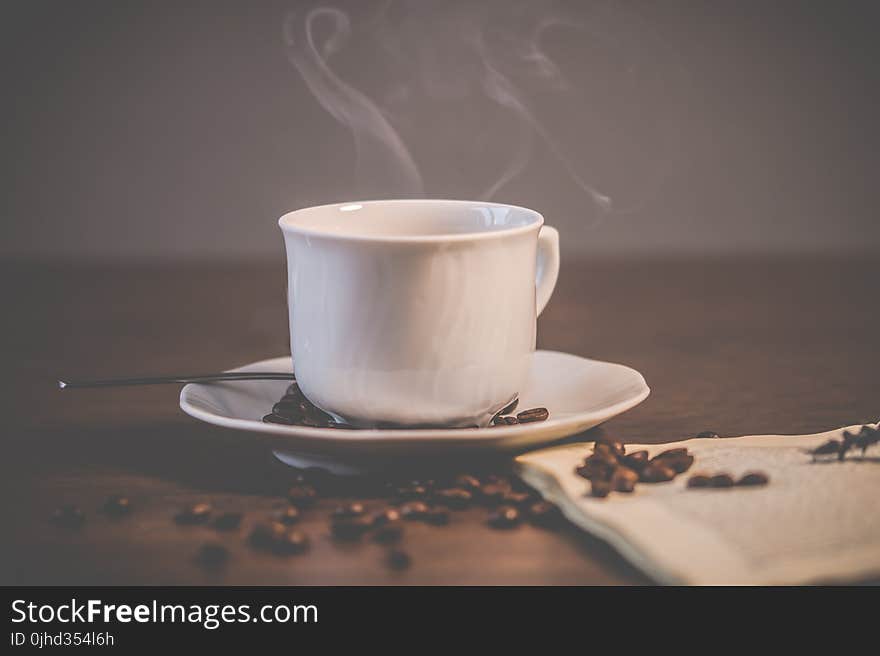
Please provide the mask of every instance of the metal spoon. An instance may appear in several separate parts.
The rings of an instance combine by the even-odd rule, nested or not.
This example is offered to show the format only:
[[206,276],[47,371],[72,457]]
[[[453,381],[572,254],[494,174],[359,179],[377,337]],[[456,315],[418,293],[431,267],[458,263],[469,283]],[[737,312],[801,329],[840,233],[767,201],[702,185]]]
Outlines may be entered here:
[[295,380],[294,374],[278,372],[224,372],[211,374],[195,375],[185,375],[150,377],[116,378],[108,379],[76,379],[58,380],[59,389],[78,388],[91,388],[175,383],[179,384],[224,381],[271,380]]

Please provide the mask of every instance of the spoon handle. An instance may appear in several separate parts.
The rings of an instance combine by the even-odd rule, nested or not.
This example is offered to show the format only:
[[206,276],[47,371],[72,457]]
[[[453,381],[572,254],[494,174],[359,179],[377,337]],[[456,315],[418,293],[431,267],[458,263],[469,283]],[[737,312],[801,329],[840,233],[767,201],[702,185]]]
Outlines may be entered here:
[[295,374],[278,372],[225,372],[213,374],[148,377],[115,378],[109,379],[74,379],[58,380],[59,389],[80,388],[89,388],[144,385],[175,383],[179,384],[221,381],[278,380],[295,380]]

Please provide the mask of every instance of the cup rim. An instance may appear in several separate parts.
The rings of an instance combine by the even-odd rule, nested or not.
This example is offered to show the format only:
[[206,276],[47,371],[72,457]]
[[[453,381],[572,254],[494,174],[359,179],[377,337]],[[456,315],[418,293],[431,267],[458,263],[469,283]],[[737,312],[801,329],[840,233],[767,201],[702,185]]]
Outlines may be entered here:
[[[285,233],[333,240],[386,243],[437,243],[460,242],[494,239],[499,239],[519,234],[523,234],[540,228],[544,223],[544,216],[533,209],[517,205],[487,201],[448,199],[416,198],[418,199],[379,199],[330,203],[302,208],[285,213],[278,220],[279,228]],[[326,231],[296,225],[291,222],[295,215],[316,210],[354,205],[403,204],[440,203],[454,205],[479,205],[489,207],[504,207],[524,212],[532,218],[531,222],[525,225],[499,229],[459,233],[424,235],[378,235],[350,234]]]

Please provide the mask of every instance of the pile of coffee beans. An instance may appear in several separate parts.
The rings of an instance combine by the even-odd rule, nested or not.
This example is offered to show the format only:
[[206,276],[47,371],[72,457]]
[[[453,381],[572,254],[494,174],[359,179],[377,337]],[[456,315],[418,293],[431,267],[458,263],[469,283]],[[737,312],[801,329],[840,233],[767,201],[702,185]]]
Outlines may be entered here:
[[[589,495],[599,498],[606,498],[611,492],[632,493],[638,483],[658,483],[670,481],[689,470],[696,459],[685,447],[668,449],[651,458],[646,450],[628,453],[622,443],[614,441],[596,442],[591,454],[575,470],[578,475],[590,481]],[[769,483],[769,476],[760,472],[751,472],[736,480],[727,473],[693,475],[688,481],[688,488],[717,488],[739,486],[759,486]]]
[[[336,421],[329,415],[310,402],[294,381],[287,389],[285,394],[273,407],[271,412],[262,418],[262,422],[286,425],[294,425],[310,427],[344,429],[355,430],[356,428],[348,424]],[[491,426],[505,426],[518,424],[544,421],[549,418],[549,411],[543,407],[537,407],[522,411],[515,415],[512,414],[518,405],[518,399],[515,400],[496,414],[491,421]],[[465,428],[477,428],[477,426],[466,426]]]
[[669,449],[651,458],[646,450],[627,453],[624,445],[618,441],[596,442],[592,452],[576,470],[577,474],[591,482],[590,495],[599,498],[605,498],[613,491],[623,493],[631,493],[635,490],[637,483],[657,483],[673,480],[677,475],[689,470],[695,459],[686,448]]
[[[525,522],[553,531],[566,523],[557,506],[543,500],[511,472],[445,474],[411,480],[384,480],[373,477],[353,478],[335,476],[316,467],[291,474],[285,467],[282,474],[286,484],[282,504],[268,511],[247,513],[236,510],[215,509],[213,504],[204,499],[188,504],[173,515],[173,522],[182,527],[201,527],[198,531],[211,530],[217,535],[240,533],[244,538],[244,544],[255,552],[278,557],[302,556],[312,550],[312,541],[306,531],[299,528],[304,518],[313,519],[310,515],[324,516],[327,536],[339,543],[370,542],[380,546],[385,554],[382,562],[393,571],[409,568],[414,558],[403,548],[408,528],[417,523],[441,528],[453,523],[455,513],[475,508],[485,508],[485,524],[492,529],[510,530]],[[216,571],[227,567],[231,557],[228,545],[209,539],[194,555],[193,562],[206,570]],[[84,526],[85,512],[69,504],[56,510],[49,519],[57,526],[72,529]],[[133,516],[133,505],[126,495],[112,495],[98,509],[110,519]]]
[[876,428],[868,425],[863,425],[857,434],[848,431],[844,431],[842,440],[833,439],[826,442],[813,449],[808,451],[815,461],[816,457],[829,456],[836,457],[839,461],[843,461],[850,450],[861,449],[861,455],[864,456],[868,448],[880,443],[880,427]]
[[272,407],[272,412],[263,417],[263,422],[287,425],[297,425],[309,427],[347,429],[352,427],[336,421],[329,415],[310,402],[301,391],[298,384],[294,382],[287,389],[285,395]]

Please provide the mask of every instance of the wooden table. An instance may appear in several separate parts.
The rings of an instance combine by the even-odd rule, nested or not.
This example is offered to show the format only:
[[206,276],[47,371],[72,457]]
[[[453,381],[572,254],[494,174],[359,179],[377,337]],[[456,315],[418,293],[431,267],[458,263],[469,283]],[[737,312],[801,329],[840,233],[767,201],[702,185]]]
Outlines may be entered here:
[[[283,263],[280,256],[270,264],[3,265],[0,269],[6,312],[1,325],[4,350],[3,403],[4,551],[0,584],[579,584],[646,583],[645,579],[602,543],[568,528],[551,532],[528,526],[504,533],[486,528],[483,508],[456,513],[450,526],[408,525],[405,544],[414,561],[411,569],[395,573],[383,567],[381,548],[374,544],[338,544],[329,539],[326,516],[339,500],[323,500],[301,523],[314,542],[310,554],[285,558],[257,553],[244,544],[248,528],[279,504],[278,481],[287,476],[261,446],[239,434],[204,425],[184,415],[178,408],[176,386],[60,393],[55,387],[57,377],[215,370],[281,354],[287,350]],[[880,346],[880,270],[876,259],[768,258],[745,259],[565,261],[558,290],[539,324],[539,346],[625,363],[642,371],[654,391],[644,404],[583,437],[591,440],[598,432],[628,441],[667,442],[710,429],[724,435],[813,432],[880,417]],[[220,508],[247,512],[241,530],[223,536],[206,527],[178,527],[170,518],[181,506],[204,498]],[[193,554],[208,540],[228,545],[233,556],[223,573],[211,574],[192,564]],[[47,523],[52,509],[65,502],[79,505],[89,517],[81,531],[66,531]],[[130,518],[113,522],[95,511],[109,494],[127,494],[137,508]]]

